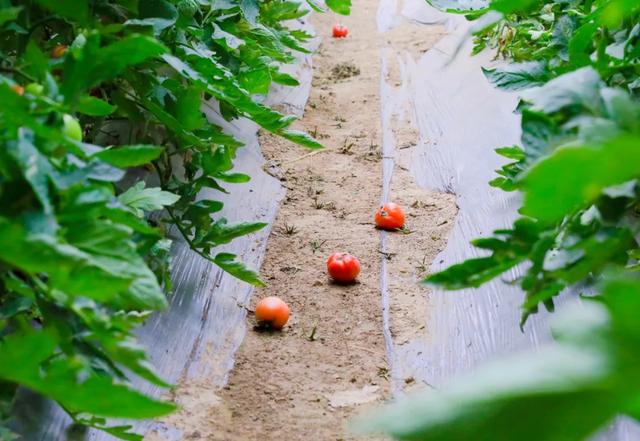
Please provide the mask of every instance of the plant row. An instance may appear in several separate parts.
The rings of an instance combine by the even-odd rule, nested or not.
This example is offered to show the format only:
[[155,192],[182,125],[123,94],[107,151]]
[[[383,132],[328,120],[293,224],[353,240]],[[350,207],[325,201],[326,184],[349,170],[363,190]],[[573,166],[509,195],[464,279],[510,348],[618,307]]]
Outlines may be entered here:
[[[219,200],[199,198],[203,189],[226,193],[225,185],[247,182],[251,177],[233,171],[236,151],[243,145],[207,119],[202,109],[208,107],[226,119],[249,118],[265,129],[308,148],[321,147],[310,135],[291,129],[294,117],[283,115],[262,104],[272,85],[297,86],[297,80],[279,69],[284,64],[294,62],[296,53],[307,52],[304,45],[312,36],[305,31],[288,29],[285,22],[303,17],[310,9],[321,10],[319,5],[292,0],[40,0],[34,1],[0,0],[0,329],[0,360],[1,410],[0,439],[13,439],[10,414],[17,388],[23,386],[55,400],[78,424],[99,428],[121,439],[142,440],[125,425],[108,425],[107,418],[153,418],[173,411],[174,405],[143,394],[128,385],[132,375],[162,387],[168,386],[152,369],[133,332],[151,312],[167,307],[166,293],[170,292],[171,232],[175,230],[192,250],[236,277],[253,284],[262,284],[260,277],[231,254],[215,252],[216,247],[265,227],[259,222],[230,223],[218,214],[224,205]],[[349,0],[327,0],[327,5],[338,13],[349,13]]]

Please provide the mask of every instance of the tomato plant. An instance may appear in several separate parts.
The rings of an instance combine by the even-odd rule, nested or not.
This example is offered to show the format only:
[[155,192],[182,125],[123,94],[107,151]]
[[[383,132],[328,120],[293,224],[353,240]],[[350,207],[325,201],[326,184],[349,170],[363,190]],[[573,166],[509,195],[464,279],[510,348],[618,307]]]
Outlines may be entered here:
[[337,252],[329,256],[327,263],[327,270],[331,278],[337,282],[344,283],[354,283],[361,269],[359,260],[354,256],[348,253]]
[[[518,219],[509,227],[471,242],[484,254],[428,276],[426,282],[449,289],[475,288],[507,272],[510,283],[518,284],[524,292],[521,327],[542,306],[553,312],[557,295],[575,296],[576,290],[592,300],[574,304],[552,325],[556,340],[533,353],[526,353],[497,361],[443,389],[390,408],[360,426],[387,432],[399,439],[460,440],[578,441],[587,439],[621,414],[639,420],[637,398],[640,394],[637,370],[640,360],[640,279],[638,275],[640,252],[638,245],[640,190],[640,2],[624,0],[550,0],[476,1],[474,10],[465,9],[466,1],[430,0],[432,4],[476,20],[475,52],[490,48],[512,63],[483,71],[494,86],[519,93],[522,135],[520,145],[498,147],[496,152],[508,160],[489,184],[507,191],[520,191],[523,196]],[[518,266],[524,273],[514,281],[511,271]]]
[[[227,185],[245,182],[251,177],[232,171],[240,142],[209,121],[201,109],[204,100],[214,100],[227,121],[244,116],[270,132],[312,149],[321,145],[307,134],[290,128],[295,118],[281,114],[262,103],[272,84],[295,85],[299,82],[280,68],[293,61],[312,35],[286,26],[286,22],[306,15],[308,5],[297,0],[229,0],[218,2],[195,0],[35,0],[0,0],[0,288],[0,439],[10,439],[9,412],[16,389],[21,385],[55,400],[76,423],[100,429],[126,440],[141,440],[143,436],[129,432],[129,426],[110,426],[105,418],[153,418],[173,411],[174,405],[132,388],[128,380],[135,375],[159,387],[169,386],[153,370],[135,338],[135,330],[152,311],[167,308],[166,293],[171,292],[169,229],[175,229],[192,250],[232,275],[252,284],[263,284],[258,275],[229,253],[215,251],[218,246],[265,227],[261,222],[230,223],[218,213],[224,205],[216,199],[201,199],[201,189],[228,193]],[[349,0],[327,0],[327,5],[338,13],[349,13]]]
[[284,301],[277,297],[267,297],[259,301],[255,310],[255,317],[259,327],[271,328],[277,330],[281,330],[286,324],[290,315],[290,310],[288,306]]
[[348,28],[340,24],[338,24],[333,26],[332,31],[332,36],[335,38],[343,38],[347,37],[348,33]]
[[392,202],[388,202],[381,206],[375,213],[375,223],[377,228],[388,230],[392,230],[403,229],[405,222],[405,214],[403,209],[398,205]]

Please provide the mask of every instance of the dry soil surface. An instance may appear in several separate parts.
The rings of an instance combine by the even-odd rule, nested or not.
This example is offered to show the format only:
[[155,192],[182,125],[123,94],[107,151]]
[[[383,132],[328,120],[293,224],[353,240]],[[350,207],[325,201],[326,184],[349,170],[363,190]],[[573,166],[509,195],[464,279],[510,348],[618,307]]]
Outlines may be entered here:
[[[384,128],[380,100],[382,52],[406,51],[417,57],[435,43],[443,31],[437,27],[410,26],[403,32],[378,33],[376,22],[377,0],[353,0],[353,15],[339,19],[351,30],[347,39],[331,39],[329,33],[337,18],[331,14],[314,15],[312,21],[323,42],[313,57],[314,73],[313,88],[300,126],[322,141],[327,149],[311,153],[266,133],[260,137],[269,172],[280,179],[287,192],[269,240],[267,254],[261,272],[269,286],[256,291],[250,310],[260,298],[276,294],[289,304],[293,315],[283,332],[269,333],[249,331],[236,357],[236,365],[224,390],[216,390],[205,384],[184,383],[174,391],[174,398],[183,408],[165,422],[183,430],[185,438],[221,441],[294,440],[333,441],[359,439],[345,429],[350,417],[392,397],[395,389],[416,387],[411,376],[393,378],[387,344],[399,344],[423,334],[428,291],[417,283],[444,245],[457,210],[453,196],[425,191],[417,187],[402,160],[403,150],[416,146],[416,131],[411,129],[411,113],[396,112]],[[383,196],[383,161],[393,160],[389,198],[406,208],[408,232],[381,233],[374,228],[373,215]],[[327,255],[344,250],[358,256],[363,269],[356,285],[340,286],[330,282],[325,272]],[[392,86],[400,80],[393,65],[388,66],[381,79]],[[383,149],[383,130],[390,130],[394,145]],[[385,313],[381,299],[385,295],[391,307]],[[163,439],[158,435],[149,434],[147,440]],[[381,290],[382,271],[387,282]]]

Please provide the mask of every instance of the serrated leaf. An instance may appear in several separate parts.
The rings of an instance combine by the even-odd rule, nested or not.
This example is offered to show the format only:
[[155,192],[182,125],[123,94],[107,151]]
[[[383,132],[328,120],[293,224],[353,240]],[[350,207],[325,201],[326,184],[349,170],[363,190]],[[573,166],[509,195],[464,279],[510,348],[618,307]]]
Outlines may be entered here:
[[11,264],[29,274],[46,274],[52,286],[70,295],[86,296],[101,301],[107,302],[113,300],[122,292],[128,289],[133,281],[130,277],[114,272],[104,266],[92,256],[68,244],[63,243],[54,237],[42,234],[35,234],[29,235],[22,226],[0,218],[0,260]]
[[512,63],[502,67],[490,69],[483,68],[484,74],[493,85],[501,89],[515,91],[523,90],[529,88],[542,85],[551,78],[543,62],[524,62],[522,63]]
[[144,181],[140,181],[119,196],[118,199],[122,204],[134,210],[141,217],[143,213],[162,209],[173,204],[178,201],[180,197],[170,192],[164,191],[157,187],[146,188]]
[[139,35],[131,35],[101,48],[99,38],[96,34],[89,36],[86,43],[77,49],[77,55],[73,57],[67,57],[65,63],[65,76],[61,90],[67,102],[75,102],[79,97],[80,93],[98,85],[104,81],[109,80],[122,73],[127,67],[139,64],[151,58],[156,57],[164,53],[166,49],[159,41],[147,36]]
[[548,114],[573,105],[580,105],[588,109],[596,111],[600,108],[599,86],[601,81],[599,74],[592,67],[586,67],[553,79],[541,87],[527,90],[522,93],[522,97],[525,101],[532,102],[532,110],[543,112]]
[[43,369],[43,362],[52,356],[58,344],[58,339],[49,331],[33,331],[27,334],[16,334],[6,337],[0,345],[0,378],[19,383],[58,401],[71,411],[76,412],[80,410],[100,416],[130,418],[150,418],[164,415],[175,409],[174,405],[147,397],[125,386],[116,384],[109,377],[92,375],[82,381],[77,368],[62,358],[54,359]]

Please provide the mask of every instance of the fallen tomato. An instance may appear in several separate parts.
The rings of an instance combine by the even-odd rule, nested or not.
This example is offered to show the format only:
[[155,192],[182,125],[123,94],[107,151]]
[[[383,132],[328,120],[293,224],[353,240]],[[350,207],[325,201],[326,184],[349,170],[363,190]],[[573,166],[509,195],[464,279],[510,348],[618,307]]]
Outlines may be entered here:
[[283,328],[289,319],[290,314],[290,310],[288,306],[284,301],[277,297],[266,297],[258,302],[255,311],[255,316],[259,326],[279,330]]
[[332,29],[332,36],[335,38],[342,38],[347,37],[348,33],[349,32],[347,27],[343,26],[344,25],[336,24]]
[[331,255],[327,261],[327,270],[332,279],[341,283],[353,283],[360,272],[360,264],[358,259],[354,256],[348,253],[337,252]]
[[396,230],[404,227],[405,219],[405,214],[402,208],[398,205],[389,201],[378,209],[375,215],[375,223],[377,228],[388,230]]

